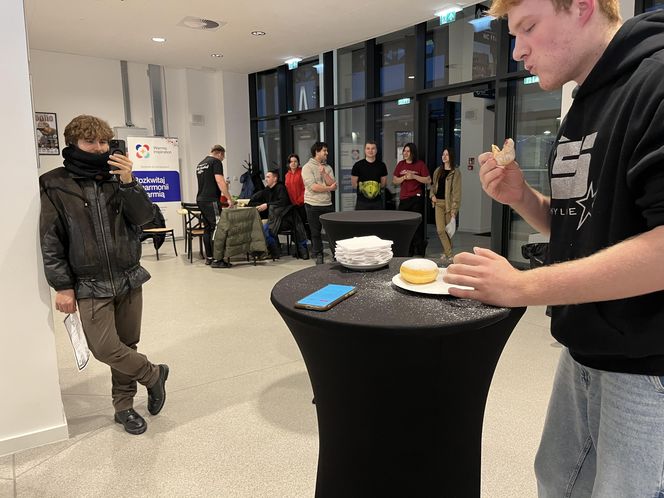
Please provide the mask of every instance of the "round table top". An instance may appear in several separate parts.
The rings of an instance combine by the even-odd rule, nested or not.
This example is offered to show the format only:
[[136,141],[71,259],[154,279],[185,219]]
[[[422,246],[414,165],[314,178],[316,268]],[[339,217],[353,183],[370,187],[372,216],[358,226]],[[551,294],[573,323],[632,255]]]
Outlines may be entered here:
[[[313,323],[319,322],[322,327],[328,328],[332,325],[404,333],[432,331],[439,333],[446,329],[456,332],[465,329],[475,329],[490,325],[507,317],[511,309],[491,306],[472,300],[459,299],[448,295],[439,296],[413,293],[397,287],[391,281],[393,276],[398,273],[401,263],[410,258],[393,258],[387,267],[373,271],[352,271],[337,263],[318,265],[295,272],[281,279],[272,290],[271,301],[281,314]],[[325,312],[301,309],[293,307],[296,301],[328,284],[355,285],[358,292]]]
[[324,221],[351,223],[370,223],[374,224],[379,223],[412,222],[421,220],[421,214],[407,211],[387,210],[357,210],[355,211],[348,211],[328,213],[321,215],[320,219]]

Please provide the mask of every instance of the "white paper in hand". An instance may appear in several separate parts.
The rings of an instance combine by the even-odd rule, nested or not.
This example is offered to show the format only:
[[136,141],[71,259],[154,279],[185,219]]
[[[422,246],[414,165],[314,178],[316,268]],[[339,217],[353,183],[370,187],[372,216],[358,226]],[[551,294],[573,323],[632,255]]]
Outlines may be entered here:
[[451,220],[447,225],[446,224],[445,230],[449,237],[452,238],[456,231],[456,220],[453,216]]
[[65,317],[64,322],[66,328],[72,345],[75,357],[79,371],[83,370],[89,361],[90,353],[87,342],[80,319],[77,313],[69,314]]

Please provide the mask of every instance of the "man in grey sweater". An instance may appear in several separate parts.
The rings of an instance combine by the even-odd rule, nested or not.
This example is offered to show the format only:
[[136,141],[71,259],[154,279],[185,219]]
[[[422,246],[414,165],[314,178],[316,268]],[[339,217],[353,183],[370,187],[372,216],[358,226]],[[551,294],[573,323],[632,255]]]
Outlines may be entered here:
[[311,152],[312,158],[302,167],[302,176],[305,187],[304,200],[307,217],[311,232],[312,246],[312,252],[316,259],[316,264],[324,264],[321,234],[321,224],[319,219],[322,214],[333,212],[331,192],[336,190],[337,186],[332,168],[326,164],[328,153],[328,145],[323,142],[317,142],[312,145]]

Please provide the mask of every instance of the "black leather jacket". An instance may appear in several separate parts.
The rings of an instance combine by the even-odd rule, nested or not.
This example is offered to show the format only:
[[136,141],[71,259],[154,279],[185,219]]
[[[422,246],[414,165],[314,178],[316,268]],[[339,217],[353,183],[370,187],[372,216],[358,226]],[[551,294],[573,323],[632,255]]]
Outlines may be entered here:
[[40,176],[41,205],[40,224],[41,246],[46,277],[49,285],[56,290],[74,289],[77,299],[95,297],[99,298],[117,296],[139,287],[150,278],[149,272],[140,266],[141,248],[138,227],[152,219],[152,204],[141,185],[135,182],[121,186],[117,179],[97,181],[75,175],[64,168],[58,168]]

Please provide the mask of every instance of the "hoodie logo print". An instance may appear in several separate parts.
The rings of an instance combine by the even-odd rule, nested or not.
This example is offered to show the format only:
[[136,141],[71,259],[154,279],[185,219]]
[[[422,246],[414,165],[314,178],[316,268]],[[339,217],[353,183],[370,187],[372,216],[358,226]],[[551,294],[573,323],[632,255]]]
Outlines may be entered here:
[[589,173],[593,147],[597,136],[597,132],[585,137],[580,141],[572,141],[565,137],[561,137],[556,152],[556,157],[551,172],[551,195],[552,199],[566,200],[577,199],[576,203],[581,209],[581,214],[576,206],[564,208],[551,208],[552,216],[560,215],[579,216],[578,231],[592,214],[592,209],[597,192],[589,181]]

